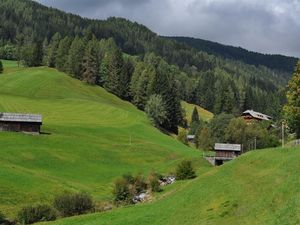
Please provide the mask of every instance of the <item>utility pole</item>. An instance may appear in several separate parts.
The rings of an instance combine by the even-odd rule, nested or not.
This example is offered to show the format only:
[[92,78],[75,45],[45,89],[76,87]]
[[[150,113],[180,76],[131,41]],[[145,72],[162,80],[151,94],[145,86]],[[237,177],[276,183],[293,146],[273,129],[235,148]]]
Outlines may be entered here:
[[254,148],[256,151],[257,147],[257,140],[255,136],[254,141]]

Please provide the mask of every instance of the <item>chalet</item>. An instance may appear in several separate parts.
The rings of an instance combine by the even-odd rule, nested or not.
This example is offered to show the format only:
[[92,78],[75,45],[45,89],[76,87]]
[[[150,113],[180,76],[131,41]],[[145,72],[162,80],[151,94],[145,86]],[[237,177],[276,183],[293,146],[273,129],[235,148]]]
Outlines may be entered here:
[[42,124],[42,116],[37,114],[29,114],[9,113],[0,113],[0,131],[1,131],[22,132],[35,134],[39,134],[40,132],[40,128]]
[[256,112],[252,110],[246,110],[246,111],[242,113],[242,117],[244,118],[247,123],[250,123],[254,121],[268,121],[272,120],[272,117],[258,112]]
[[215,153],[215,165],[222,165],[224,162],[229,161],[237,157],[241,154],[241,145],[239,144],[229,144],[219,143],[215,143],[214,149]]

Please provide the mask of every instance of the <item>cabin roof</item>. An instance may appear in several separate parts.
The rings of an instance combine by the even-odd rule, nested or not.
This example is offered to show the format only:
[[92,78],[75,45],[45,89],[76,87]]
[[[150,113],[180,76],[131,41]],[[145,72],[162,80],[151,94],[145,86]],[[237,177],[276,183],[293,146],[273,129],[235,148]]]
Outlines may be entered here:
[[0,111],[0,121],[13,122],[27,122],[42,123],[42,116],[39,114],[30,114],[12,113],[1,113]]
[[217,151],[241,151],[241,144],[231,144],[219,143],[215,143],[214,150]]
[[250,115],[254,118],[262,120],[271,120],[272,118],[272,117],[265,114],[260,113],[253,110],[247,110],[243,112],[242,115],[243,116]]

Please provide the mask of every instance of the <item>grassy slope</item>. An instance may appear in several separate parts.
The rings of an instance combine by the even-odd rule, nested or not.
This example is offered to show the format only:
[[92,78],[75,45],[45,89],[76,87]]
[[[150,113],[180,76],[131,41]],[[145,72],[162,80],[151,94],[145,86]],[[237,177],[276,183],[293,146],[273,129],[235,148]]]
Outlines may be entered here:
[[[53,69],[45,68],[17,68],[14,62],[4,61],[5,73],[0,76],[0,111],[10,112],[41,113],[43,117],[42,131],[49,134],[34,136],[17,133],[0,133],[0,210],[13,217],[17,209],[23,205],[43,201],[51,201],[54,194],[64,190],[83,190],[93,194],[96,199],[110,199],[113,179],[127,172],[137,173],[142,172],[148,172],[154,169],[161,172],[170,172],[182,158],[199,158],[199,152],[188,148],[172,138],[161,133],[150,125],[149,121],[143,113],[127,102],[123,101],[108,93],[101,88],[89,86]],[[208,165],[199,159],[199,165]]]
[[205,121],[208,121],[213,118],[213,113],[212,113],[197,105],[191,104],[184,101],[182,101],[181,104],[184,109],[185,109],[186,113],[186,115],[188,122],[190,122],[192,114],[194,107],[198,107],[197,108],[199,114],[199,117]]
[[300,165],[299,161],[300,155],[300,149],[271,149],[269,150],[254,151],[244,155],[239,158],[224,165],[204,173],[199,177],[194,180],[181,183],[177,182],[175,188],[178,193],[164,197],[160,200],[131,207],[118,209],[110,212],[103,213],[71,218],[54,222],[48,225],[106,225],[110,224],[117,225],[153,225],[166,225],[199,224],[203,225],[208,224],[212,225],[219,224],[233,225],[237,224],[262,225],[292,225],[300,224]]

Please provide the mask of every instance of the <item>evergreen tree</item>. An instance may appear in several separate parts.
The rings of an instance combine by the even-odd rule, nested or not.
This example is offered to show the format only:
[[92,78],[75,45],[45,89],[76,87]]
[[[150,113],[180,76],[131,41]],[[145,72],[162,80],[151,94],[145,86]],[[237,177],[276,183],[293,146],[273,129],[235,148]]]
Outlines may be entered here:
[[122,80],[124,70],[123,69],[123,63],[124,65],[122,53],[119,48],[115,45],[116,46],[112,46],[111,50],[106,54],[107,59],[106,59],[108,64],[107,67],[107,71],[108,73],[106,77],[106,81],[104,85],[104,88],[108,90],[110,92],[120,97],[122,96],[122,83],[121,78]]
[[57,54],[58,49],[61,38],[61,35],[58,33],[56,33],[52,38],[49,46],[47,56],[48,54],[48,60],[47,58],[48,62],[47,63],[49,67],[55,67]]
[[85,49],[84,48],[84,42],[77,36],[72,42],[71,46],[70,47],[68,59],[68,64],[67,62],[68,67],[67,71],[73,76],[76,78],[80,78],[82,70],[82,66]]
[[121,80],[120,78],[121,86],[121,98],[126,100],[130,100],[130,85],[131,79],[134,69],[133,63],[132,63],[130,59],[125,59],[123,65],[123,70],[121,74]]
[[1,59],[0,62],[0,74],[3,73],[3,65]]
[[96,40],[91,40],[93,41],[89,41],[86,49],[85,54],[83,61],[83,67],[82,80],[88,83],[89,84],[97,84],[98,80],[98,69],[99,67],[97,63],[97,52],[96,44],[97,46]]
[[289,81],[287,93],[287,103],[284,108],[285,116],[286,117],[290,127],[295,133],[296,131],[297,138],[300,138],[300,87],[300,60],[299,60],[294,73],[290,81]]
[[194,107],[191,118],[191,124],[194,123],[199,123],[200,121],[198,111],[196,107]]
[[68,67],[68,55],[71,43],[71,38],[67,37],[65,37],[60,41],[58,46],[57,53],[55,61],[55,66],[58,70],[63,71],[67,71]]

